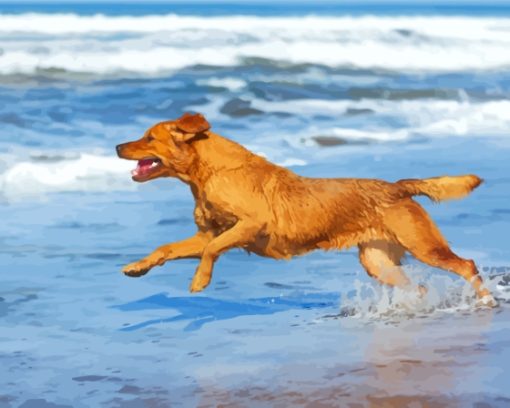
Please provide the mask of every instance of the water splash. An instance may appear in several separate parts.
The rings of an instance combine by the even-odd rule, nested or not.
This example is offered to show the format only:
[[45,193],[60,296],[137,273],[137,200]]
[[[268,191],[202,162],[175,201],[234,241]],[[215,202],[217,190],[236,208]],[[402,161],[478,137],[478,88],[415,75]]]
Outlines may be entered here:
[[[474,311],[478,308],[475,294],[470,284],[458,278],[432,273],[427,276],[422,269],[414,278],[413,287],[417,289],[407,290],[385,286],[375,281],[366,282],[357,279],[354,283],[354,289],[342,295],[342,301],[339,316],[367,320],[376,320],[396,321],[419,317],[429,317],[442,313],[455,313],[461,311]],[[485,276],[485,284],[498,300],[501,305],[510,302],[510,273]],[[421,297],[417,288],[418,284],[427,288],[427,293]]]

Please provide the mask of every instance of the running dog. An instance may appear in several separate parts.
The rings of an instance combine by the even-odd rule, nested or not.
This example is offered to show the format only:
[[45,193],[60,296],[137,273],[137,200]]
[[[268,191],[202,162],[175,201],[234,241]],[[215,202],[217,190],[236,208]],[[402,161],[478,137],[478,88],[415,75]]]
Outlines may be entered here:
[[[136,169],[132,171],[132,179],[138,183],[161,177],[175,177],[189,185],[195,201],[194,218],[198,229],[195,235],[181,241],[163,245],[146,257],[123,268],[124,274],[134,277],[142,276],[155,266],[171,260],[185,258],[199,258],[200,262],[191,283],[190,292],[200,292],[210,284],[214,262],[223,253],[235,246],[268,258],[286,259],[318,249],[339,250],[354,246],[359,247],[359,260],[369,275],[388,285],[415,290],[401,268],[401,258],[407,252],[426,264],[456,273],[471,283],[481,304],[494,307],[497,303],[483,283],[474,262],[456,255],[427,213],[412,197],[422,195],[436,201],[462,198],[483,182],[476,175],[450,176],[421,179],[404,179],[393,183],[375,179],[337,178],[309,178],[300,176],[253,153],[242,146],[211,131],[210,125],[203,115],[186,113],[178,119],[159,123],[149,129],[141,139],[118,145],[116,149],[120,158],[139,161]],[[418,292],[423,294],[425,289],[421,287]]]

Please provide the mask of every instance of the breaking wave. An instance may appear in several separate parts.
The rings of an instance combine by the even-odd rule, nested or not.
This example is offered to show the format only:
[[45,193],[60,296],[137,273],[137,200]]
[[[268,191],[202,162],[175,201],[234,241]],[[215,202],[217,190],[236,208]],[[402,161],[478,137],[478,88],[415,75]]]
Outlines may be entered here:
[[82,16],[71,14],[23,14],[19,15],[0,15],[0,36],[2,40],[0,54],[0,74],[31,74],[44,70],[60,70],[68,72],[84,72],[102,75],[123,72],[143,74],[157,74],[196,65],[234,66],[244,64],[254,58],[297,64],[318,64],[331,67],[346,67],[358,69],[377,69],[410,72],[441,72],[503,69],[510,66],[510,55],[507,51],[510,45],[510,18],[442,17],[322,17],[316,16],[294,17],[261,17],[251,16],[196,17],[174,15],[129,17],[125,16]]
[[[317,137],[327,137],[330,145],[341,144],[345,142],[383,142],[402,141],[418,138],[451,137],[507,137],[510,124],[510,101],[504,100],[481,102],[424,99],[420,100],[394,101],[380,100],[345,101],[301,100],[278,102],[264,102],[260,104],[268,112],[283,112],[312,118],[316,115],[336,116],[340,124],[343,117],[347,124],[352,111],[360,112],[360,115],[370,115],[373,119],[368,126],[353,128],[346,126],[322,126],[312,125],[303,131],[302,136],[313,144],[313,139],[321,144]],[[260,103],[254,102],[253,107],[258,109]],[[398,120],[401,126],[395,127],[394,122]]]
[[129,170],[133,167],[133,163],[122,161],[115,157],[87,154],[42,156],[35,156],[20,160],[12,160],[0,175],[0,197],[8,201],[14,201],[27,198],[43,196],[48,193],[59,192],[96,192],[116,190],[125,190],[134,189],[135,185],[131,180]]

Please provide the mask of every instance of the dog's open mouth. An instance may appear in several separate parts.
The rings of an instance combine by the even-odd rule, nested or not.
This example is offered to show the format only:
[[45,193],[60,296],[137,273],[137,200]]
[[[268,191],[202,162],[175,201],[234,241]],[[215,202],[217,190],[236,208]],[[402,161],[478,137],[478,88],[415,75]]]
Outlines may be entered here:
[[146,179],[157,170],[161,167],[161,161],[156,158],[147,158],[138,161],[137,167],[131,171],[132,178],[137,181],[141,181]]

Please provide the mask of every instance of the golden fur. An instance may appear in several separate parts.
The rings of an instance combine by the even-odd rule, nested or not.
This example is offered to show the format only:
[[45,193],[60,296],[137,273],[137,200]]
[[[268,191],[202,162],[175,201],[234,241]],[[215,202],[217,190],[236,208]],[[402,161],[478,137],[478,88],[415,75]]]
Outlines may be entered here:
[[201,291],[210,283],[214,261],[224,252],[236,246],[263,256],[284,259],[318,249],[332,250],[358,246],[360,251],[360,261],[370,275],[387,284],[408,288],[410,284],[400,266],[400,260],[406,251],[427,264],[455,272],[471,282],[478,296],[495,304],[472,261],[462,259],[453,253],[441,233],[420,205],[410,197],[423,194],[435,201],[464,197],[483,181],[475,175],[400,180],[394,183],[372,179],[332,178],[309,178],[300,176],[249,151],[242,146],[211,131],[209,124],[201,114],[186,114],[177,120],[158,123],[139,140],[117,146],[119,157],[132,160],[153,160],[155,164],[143,174],[135,173],[133,179],[140,182],[159,177],[176,177],[189,185],[195,200],[194,216],[198,229],[194,236],[179,242],[162,246],[140,261],[127,265],[123,270],[128,276],[141,276],[154,266],[177,258],[197,258],[201,260],[190,287],[191,292]]

